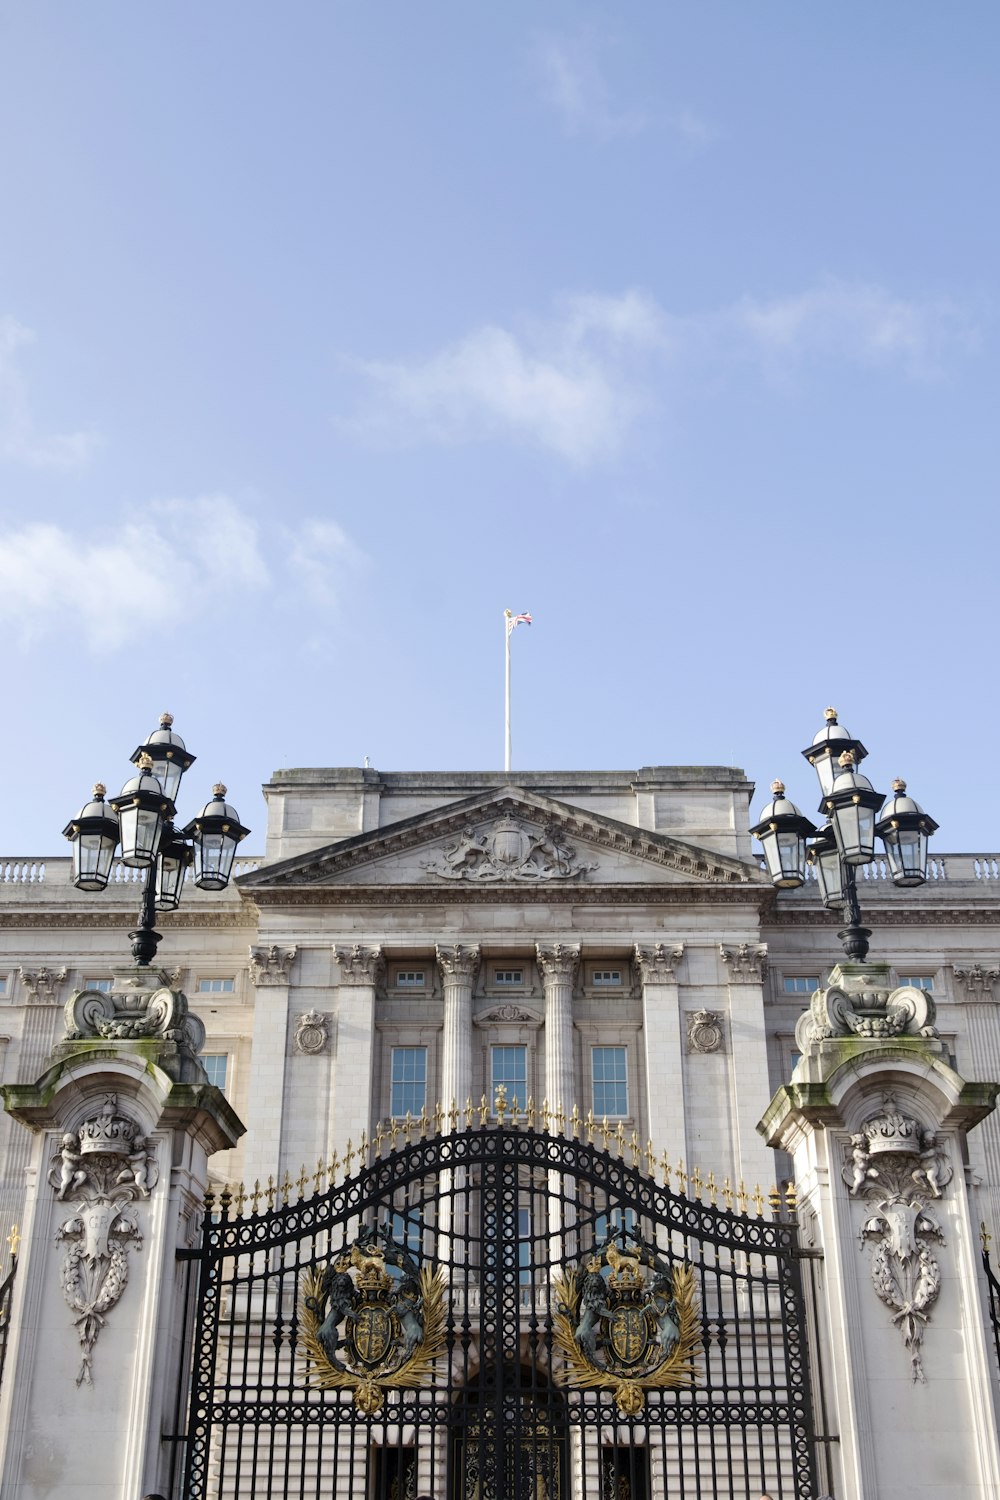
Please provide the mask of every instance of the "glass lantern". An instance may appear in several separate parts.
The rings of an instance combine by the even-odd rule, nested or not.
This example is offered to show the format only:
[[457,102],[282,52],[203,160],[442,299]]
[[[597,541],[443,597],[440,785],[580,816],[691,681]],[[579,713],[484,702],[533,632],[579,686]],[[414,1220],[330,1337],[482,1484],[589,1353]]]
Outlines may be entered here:
[[119,795],[110,801],[119,818],[123,863],[132,867],[149,867],[156,857],[165,823],[174,817],[174,803],[165,796],[160,781],[152,774],[150,757],[144,753],[140,758],[138,775],[127,782]]
[[815,827],[785,795],[785,784],[777,779],[771,786],[773,800],[763,808],[760,821],[749,830],[762,844],[769,875],[774,886],[780,889],[791,889],[802,885],[805,879],[806,839],[816,833]]
[[141,757],[144,753],[150,758],[150,770],[160,783],[164,793],[172,802],[176,801],[182,775],[194,762],[196,757],[187,751],[183,739],[172,730],[173,716],[167,712],[160,716],[159,728],[151,733],[144,744],[138,746],[130,758],[133,764],[139,766]]
[[855,762],[853,751],[845,751],[839,759],[841,769],[833,784],[831,792],[822,805],[830,819],[840,854],[845,862],[852,865],[865,865],[874,858],[875,828],[876,816],[884,800],[882,794],[875,791],[869,780],[854,769]]
[[867,756],[867,751],[861,742],[851,737],[846,729],[838,723],[836,708],[828,707],[824,712],[825,725],[815,736],[811,744],[801,754],[810,762],[817,774],[824,799],[829,796],[839,770],[839,758],[845,751],[852,750],[857,764]]
[[73,844],[73,884],[81,890],[100,891],[106,889],[119,836],[119,819],[105,802],[106,786],[98,782],[93,789],[92,798],[62,832]]
[[218,782],[213,789],[213,799],[183,830],[184,836],[193,840],[195,883],[200,888],[210,890],[222,890],[228,885],[238,843],[251,831],[241,824],[236,810],[225,801],[226,786]]
[[906,782],[897,778],[893,783],[893,795],[887,801],[875,831],[884,843],[893,881],[897,886],[910,887],[923,884],[926,878],[927,848],[928,838],[939,826],[913,799],[906,795]]
[[156,862],[155,909],[159,911],[175,911],[179,905],[186,872],[193,859],[191,847],[176,833],[172,822],[167,822],[162,835]]
[[822,902],[829,909],[839,909],[844,903],[843,880],[843,870],[840,855],[832,825],[828,822],[819,832],[809,848],[807,856],[809,862],[815,869]]

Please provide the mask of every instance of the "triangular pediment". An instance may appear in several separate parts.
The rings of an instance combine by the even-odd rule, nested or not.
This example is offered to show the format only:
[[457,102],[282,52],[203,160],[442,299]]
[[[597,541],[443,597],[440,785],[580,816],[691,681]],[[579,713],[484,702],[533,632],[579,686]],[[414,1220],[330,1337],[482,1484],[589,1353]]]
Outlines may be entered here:
[[525,789],[492,790],[270,865],[240,878],[239,885],[251,895],[293,887],[396,886],[453,889],[458,896],[471,890],[561,888],[615,884],[757,884],[764,880],[757,866],[662,834],[642,829]]

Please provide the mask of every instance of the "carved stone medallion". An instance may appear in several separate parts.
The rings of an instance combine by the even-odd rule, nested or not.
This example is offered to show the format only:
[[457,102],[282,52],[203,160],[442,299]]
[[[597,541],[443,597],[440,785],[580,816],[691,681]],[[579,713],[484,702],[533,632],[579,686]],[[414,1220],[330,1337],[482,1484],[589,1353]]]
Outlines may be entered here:
[[706,1054],[719,1051],[722,1047],[724,1038],[722,1013],[704,1009],[700,1009],[687,1016],[687,1039],[689,1052]]
[[304,1054],[315,1055],[323,1053],[328,1046],[330,1018],[327,1014],[311,1010],[300,1015],[296,1023],[294,1035],[294,1046],[297,1051]]

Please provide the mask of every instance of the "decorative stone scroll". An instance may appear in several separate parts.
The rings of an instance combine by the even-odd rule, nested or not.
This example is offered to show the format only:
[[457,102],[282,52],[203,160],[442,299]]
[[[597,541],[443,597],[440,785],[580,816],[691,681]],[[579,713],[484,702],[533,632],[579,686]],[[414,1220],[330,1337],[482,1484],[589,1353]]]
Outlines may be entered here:
[[928,991],[905,985],[891,990],[888,980],[888,970],[881,966],[863,965],[855,972],[851,965],[839,965],[832,971],[830,986],[813,991],[808,1009],[799,1018],[796,1028],[796,1043],[803,1054],[814,1043],[837,1037],[853,1036],[869,1040],[880,1040],[904,1036],[937,1037],[934,1002]]
[[157,1061],[174,1081],[189,1083],[206,1082],[205,1076],[197,1057],[205,1041],[205,1027],[200,1018],[190,1011],[186,994],[171,987],[164,971],[148,968],[119,974],[111,991],[76,990],[65,1005],[65,1040],[55,1051],[60,1056],[68,1044],[94,1039],[109,1042],[121,1042],[154,1040],[164,1044]]
[[58,1004],[57,987],[65,981],[68,972],[66,966],[55,971],[43,966],[35,970],[20,969],[20,978],[27,992],[29,1004]]
[[59,1225],[55,1241],[66,1246],[60,1276],[63,1295],[72,1313],[83,1353],[76,1384],[92,1384],[93,1351],[107,1314],[117,1304],[128,1282],[130,1248],[142,1249],[143,1236],[137,1214],[129,1206],[148,1197],[158,1181],[154,1151],[133,1120],[118,1110],[116,1094],[108,1094],[100,1111],[83,1122],[78,1131],[64,1133],[60,1150],[53,1156],[47,1178],[59,1201],[72,1203],[74,1212]]
[[926,1199],[940,1199],[954,1171],[935,1134],[900,1109],[893,1094],[886,1093],[880,1111],[870,1117],[852,1137],[841,1174],[851,1194],[870,1203],[870,1211],[861,1228],[860,1239],[873,1249],[871,1270],[874,1292],[890,1311],[909,1353],[914,1381],[925,1381],[922,1360],[923,1332],[941,1288],[941,1270],[931,1251],[932,1243],[944,1244],[944,1236],[936,1216],[926,1207]]
[[562,879],[578,879],[598,868],[597,862],[584,863],[556,823],[550,821],[539,828],[523,824],[509,813],[484,825],[467,825],[455,842],[445,845],[440,858],[420,862],[426,872],[446,879],[477,884],[504,881],[516,881],[536,883]]
[[730,982],[761,983],[766,976],[767,970],[767,946],[763,944],[740,943],[735,949],[720,944],[720,955],[728,970]]
[[984,968],[977,963],[968,968],[954,967],[954,976],[965,992],[965,998],[970,1001],[994,1001],[993,985],[1000,977],[1000,968]]
[[687,1044],[689,1053],[710,1054],[722,1050],[724,1038],[724,1018],[722,1013],[705,1009],[700,1009],[687,1016]]
[[298,1016],[293,1039],[294,1047],[297,1052],[308,1055],[318,1055],[326,1051],[330,1037],[330,1015],[314,1010],[310,1010]]
[[643,985],[674,982],[677,967],[684,955],[684,944],[670,945],[660,942],[648,946],[636,945],[634,951],[635,958]]
[[255,987],[270,985],[283,985],[288,983],[289,970],[297,955],[297,947],[293,945],[286,948],[274,944],[267,947],[249,947],[249,967],[251,980]]
[[349,946],[334,946],[333,953],[340,967],[340,985],[357,985],[376,986],[384,976],[385,964],[381,946],[369,946],[362,944],[356,944]]

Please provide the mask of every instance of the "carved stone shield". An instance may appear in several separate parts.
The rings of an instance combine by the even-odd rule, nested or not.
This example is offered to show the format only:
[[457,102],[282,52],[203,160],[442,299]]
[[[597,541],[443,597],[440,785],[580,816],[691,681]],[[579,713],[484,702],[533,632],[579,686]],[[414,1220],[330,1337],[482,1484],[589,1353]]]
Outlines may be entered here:
[[368,1303],[359,1308],[353,1328],[353,1349],[357,1362],[369,1367],[377,1366],[385,1357],[394,1342],[395,1333],[392,1316],[388,1308],[379,1303]]
[[645,1311],[641,1305],[625,1304],[614,1308],[609,1324],[609,1342],[616,1357],[622,1365],[631,1366],[640,1364],[644,1361],[649,1342],[649,1328]]
[[527,835],[507,816],[498,825],[491,840],[491,851],[496,864],[507,867],[520,865],[527,856],[529,841]]

